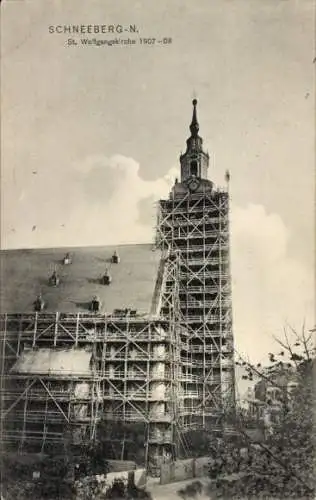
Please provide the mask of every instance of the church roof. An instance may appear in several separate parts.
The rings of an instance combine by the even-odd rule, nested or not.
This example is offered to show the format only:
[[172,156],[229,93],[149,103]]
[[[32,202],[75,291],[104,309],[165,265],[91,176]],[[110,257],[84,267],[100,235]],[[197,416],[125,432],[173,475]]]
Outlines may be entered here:
[[[101,302],[101,312],[111,312],[115,309],[122,309],[129,308],[146,313],[150,312],[160,259],[160,252],[152,250],[152,245],[130,245],[99,247],[84,247],[69,249],[64,248],[17,250],[5,250],[0,252],[1,278],[0,313],[24,313],[33,311],[35,298],[40,294],[45,303],[45,312],[87,312],[93,296],[97,296]],[[55,269],[60,279],[60,284],[56,287],[49,285],[49,279]],[[101,284],[100,279],[107,269],[113,280],[110,285]],[[116,249],[121,261],[117,264],[111,263],[111,257]],[[65,266],[62,261],[68,251],[72,260],[71,264]]]

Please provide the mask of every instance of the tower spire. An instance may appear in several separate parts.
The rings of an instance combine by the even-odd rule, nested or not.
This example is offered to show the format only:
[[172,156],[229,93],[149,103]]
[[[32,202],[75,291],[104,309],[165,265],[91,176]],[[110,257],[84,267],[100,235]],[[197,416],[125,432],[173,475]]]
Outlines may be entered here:
[[203,150],[203,139],[199,135],[199,125],[197,115],[197,100],[195,97],[192,101],[193,109],[192,119],[189,128],[191,133],[186,142],[186,152],[180,156],[181,172],[181,183],[192,177],[196,177],[202,179],[207,179],[207,174],[209,163],[209,154]]
[[192,137],[196,138],[198,135],[199,129],[199,125],[197,119],[197,113],[196,109],[197,103],[197,99],[193,99],[192,103],[193,105],[193,112],[192,121],[190,126],[191,136]]

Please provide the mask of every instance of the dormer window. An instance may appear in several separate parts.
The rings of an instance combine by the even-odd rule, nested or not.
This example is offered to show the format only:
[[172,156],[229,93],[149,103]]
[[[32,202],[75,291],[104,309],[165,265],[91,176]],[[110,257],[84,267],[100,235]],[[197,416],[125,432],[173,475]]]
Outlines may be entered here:
[[198,176],[198,162],[196,160],[192,160],[190,163],[190,175],[193,176]]

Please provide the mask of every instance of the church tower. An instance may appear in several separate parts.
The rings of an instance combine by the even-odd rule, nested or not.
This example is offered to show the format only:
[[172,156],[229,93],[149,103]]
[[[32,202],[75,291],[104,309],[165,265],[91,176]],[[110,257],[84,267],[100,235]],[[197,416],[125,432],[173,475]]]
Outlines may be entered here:
[[[177,406],[180,426],[183,431],[204,428],[220,433],[229,430],[223,427],[223,417],[235,409],[235,392],[230,261],[229,202],[228,183],[230,175],[226,174],[227,187],[223,188],[216,187],[212,181],[208,179],[209,155],[203,148],[203,140],[199,134],[199,125],[197,115],[197,100],[194,98],[192,120],[190,126],[190,135],[186,142],[186,152],[180,156],[181,178],[173,186],[168,199],[160,200],[159,205],[157,225],[157,245],[167,255],[176,256],[178,262],[177,287],[176,294],[179,311],[178,319],[180,372],[181,386]],[[170,317],[171,311],[176,308],[170,301],[170,289],[175,290],[175,284],[167,278],[162,286],[161,316]]]
[[193,114],[190,129],[191,134],[187,141],[187,148],[185,153],[180,156],[181,174],[181,182],[191,182],[189,181],[196,178],[203,179],[207,179],[207,176],[209,164],[209,155],[203,151],[203,139],[198,135],[199,131],[199,126],[197,118],[197,100],[193,99]]

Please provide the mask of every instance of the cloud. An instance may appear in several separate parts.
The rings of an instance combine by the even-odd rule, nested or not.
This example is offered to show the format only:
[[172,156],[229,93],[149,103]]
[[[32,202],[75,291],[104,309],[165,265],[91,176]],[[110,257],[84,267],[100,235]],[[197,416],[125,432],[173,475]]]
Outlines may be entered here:
[[[9,248],[19,247],[101,245],[134,242],[147,242],[153,240],[153,227],[155,223],[155,206],[154,201],[166,195],[174,181],[175,169],[171,169],[165,177],[154,181],[143,180],[139,173],[139,165],[135,160],[119,155],[108,158],[101,155],[96,155],[74,164],[66,170],[59,168],[54,171],[54,176],[43,170],[41,174],[23,183],[23,189],[14,196],[18,200],[13,209],[5,212],[3,227],[3,246]],[[37,232],[30,232],[33,225],[37,225]]]
[[277,346],[272,340],[273,335],[283,340],[282,334],[283,328],[287,323],[296,328],[300,328],[305,318],[308,326],[312,327],[314,297],[313,296],[313,279],[312,275],[301,262],[290,257],[289,250],[291,242],[291,236],[281,218],[276,214],[268,214],[263,206],[250,204],[246,208],[232,207],[231,225],[232,229],[232,268],[235,341],[238,349],[259,360],[266,357],[266,353]]
[[[54,177],[44,170],[24,183],[20,190],[16,192],[15,201],[11,211],[5,211],[4,227],[4,247],[71,246],[116,244],[153,241],[156,216],[156,207],[154,201],[167,196],[178,172],[178,168],[171,168],[165,176],[157,180],[149,181],[141,178],[138,164],[135,160],[119,155],[108,158],[101,155],[88,157],[84,161],[76,163],[66,170],[56,169]],[[301,262],[290,257],[289,250],[293,237],[278,214],[267,213],[263,206],[251,204],[243,208],[232,205],[231,221],[232,235],[232,260],[234,327],[236,348],[242,352],[246,352],[253,358],[261,360],[262,356],[273,349],[272,334],[282,336],[282,328],[286,321],[295,326],[300,326],[304,318],[310,319],[313,309],[313,283],[312,276]],[[31,230],[35,224],[37,230]]]

